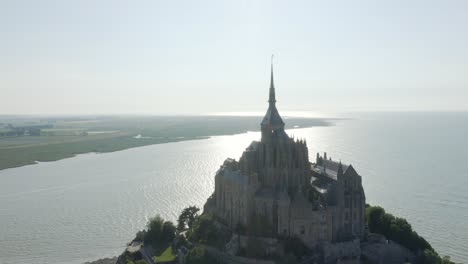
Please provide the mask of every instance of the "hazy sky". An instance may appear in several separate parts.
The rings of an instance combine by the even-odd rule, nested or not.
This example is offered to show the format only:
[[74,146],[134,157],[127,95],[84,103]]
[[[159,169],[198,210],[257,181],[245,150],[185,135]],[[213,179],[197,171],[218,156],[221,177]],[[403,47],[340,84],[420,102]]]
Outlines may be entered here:
[[317,112],[379,110],[468,110],[468,1],[407,1],[230,1],[106,1],[86,0],[74,1],[0,0],[0,114],[102,114],[111,113],[192,114],[220,112],[265,111],[267,104],[270,55],[275,54],[275,79],[279,111],[312,111]]

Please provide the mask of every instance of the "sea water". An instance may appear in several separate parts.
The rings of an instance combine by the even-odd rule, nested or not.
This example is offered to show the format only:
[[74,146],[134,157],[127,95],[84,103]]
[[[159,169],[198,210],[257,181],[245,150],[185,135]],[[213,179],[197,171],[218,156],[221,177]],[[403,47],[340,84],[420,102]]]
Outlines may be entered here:
[[[165,218],[174,221],[185,206],[194,205],[201,207],[214,190],[214,174],[226,157],[238,158],[252,140],[258,140],[260,135],[257,131],[231,136],[218,136],[207,139],[147,146],[110,153],[96,154],[92,153],[53,162],[48,162],[0,171],[0,263],[79,263],[120,254],[137,231],[143,229],[149,218],[159,214]],[[428,240],[441,255],[449,255],[457,262],[468,262],[468,253],[464,250],[468,241],[468,139],[468,113],[380,113],[376,114],[358,114],[349,119],[339,120],[331,127],[300,128],[286,131],[291,135],[306,139],[312,161],[317,152],[326,152],[333,159],[352,164],[362,176],[367,203],[381,206],[394,215],[406,218],[417,232]]]

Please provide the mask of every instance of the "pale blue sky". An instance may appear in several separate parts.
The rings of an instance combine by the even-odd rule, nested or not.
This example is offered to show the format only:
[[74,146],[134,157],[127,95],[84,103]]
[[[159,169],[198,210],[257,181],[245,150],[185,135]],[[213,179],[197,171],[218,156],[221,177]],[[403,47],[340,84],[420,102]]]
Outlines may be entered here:
[[265,111],[268,92],[270,54],[275,53],[275,79],[279,111],[309,111],[325,113],[349,111],[468,110],[468,1],[218,1],[99,1],[93,0],[71,1],[34,1],[0,0],[0,114],[106,114],[110,113],[191,114],[222,112]]

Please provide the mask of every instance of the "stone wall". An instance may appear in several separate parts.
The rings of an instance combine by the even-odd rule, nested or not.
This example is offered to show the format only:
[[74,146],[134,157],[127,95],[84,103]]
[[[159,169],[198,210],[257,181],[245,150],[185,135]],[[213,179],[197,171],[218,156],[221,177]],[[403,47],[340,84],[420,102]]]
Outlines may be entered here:
[[350,241],[335,243],[324,243],[323,245],[324,263],[335,263],[339,260],[346,260],[350,263],[354,263],[354,260],[356,261],[355,263],[359,263],[361,253],[360,242],[359,238],[354,240]]

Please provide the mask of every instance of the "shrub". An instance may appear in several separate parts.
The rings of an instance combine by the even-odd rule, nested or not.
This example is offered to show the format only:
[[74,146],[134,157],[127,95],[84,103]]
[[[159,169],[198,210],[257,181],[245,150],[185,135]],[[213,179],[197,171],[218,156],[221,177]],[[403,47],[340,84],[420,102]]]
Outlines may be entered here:
[[141,231],[137,233],[137,237],[143,236],[145,242],[151,243],[155,242],[164,243],[171,242],[175,237],[175,233],[176,229],[173,223],[169,221],[165,221],[161,216],[157,215],[153,218],[151,218],[147,225],[147,231]]
[[147,224],[147,231],[145,237],[145,242],[153,242],[157,241],[161,239],[164,222],[164,220],[161,216],[157,215],[155,217],[151,218]]
[[191,250],[190,251],[187,256],[186,261],[187,264],[214,264],[219,263],[216,259],[209,255],[205,249],[201,247],[196,247]]
[[396,217],[386,212],[382,207],[366,205],[366,219],[370,232],[382,234],[389,239],[394,241],[400,244],[416,253],[421,253],[418,259],[418,263],[427,264],[453,264],[448,257],[441,258],[424,238],[418,235],[412,228],[406,219]]
[[177,231],[181,232],[187,229],[188,228],[192,228],[193,224],[195,220],[198,216],[198,212],[201,210],[198,207],[194,206],[190,206],[188,207],[183,209],[178,219]]
[[210,245],[219,247],[225,244],[230,238],[230,234],[228,230],[221,229],[219,224],[211,214],[203,214],[197,218],[194,222],[193,227],[187,234],[190,241],[195,242],[205,243]]
[[396,217],[390,214],[386,213],[382,207],[374,206],[370,206],[366,208],[366,218],[370,231],[374,233],[379,233],[411,250],[415,252],[423,251],[426,249],[433,250],[431,246],[425,239],[420,236],[414,231],[409,223],[405,219]]

